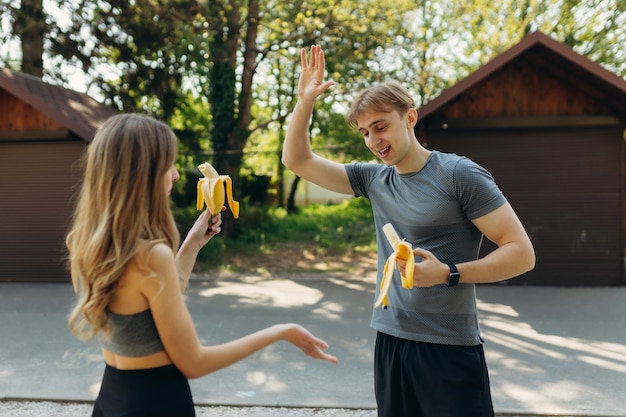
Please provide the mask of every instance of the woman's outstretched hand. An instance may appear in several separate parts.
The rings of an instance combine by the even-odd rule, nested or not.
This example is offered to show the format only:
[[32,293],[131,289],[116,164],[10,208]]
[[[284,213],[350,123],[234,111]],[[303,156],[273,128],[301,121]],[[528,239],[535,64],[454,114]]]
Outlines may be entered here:
[[302,350],[306,355],[316,359],[325,360],[337,364],[339,360],[334,356],[323,352],[329,348],[328,344],[324,341],[316,337],[305,328],[297,324],[289,323],[291,324],[284,324],[283,339],[291,343]]

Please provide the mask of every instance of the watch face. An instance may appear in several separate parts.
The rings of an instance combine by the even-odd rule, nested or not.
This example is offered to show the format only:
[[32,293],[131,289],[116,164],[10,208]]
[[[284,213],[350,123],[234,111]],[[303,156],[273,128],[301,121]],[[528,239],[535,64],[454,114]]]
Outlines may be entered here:
[[460,273],[458,272],[451,272],[448,279],[448,283],[445,285],[449,286],[449,287],[458,285],[460,277]]

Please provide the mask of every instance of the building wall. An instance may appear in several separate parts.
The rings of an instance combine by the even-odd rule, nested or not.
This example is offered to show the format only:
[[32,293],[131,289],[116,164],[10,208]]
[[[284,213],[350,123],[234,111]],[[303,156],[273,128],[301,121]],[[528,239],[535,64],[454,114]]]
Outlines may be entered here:
[[80,176],[80,170],[77,164],[86,146],[84,141],[49,141],[0,142],[0,225],[0,281],[23,282],[57,282],[68,281],[65,263],[66,254],[64,240],[69,223]]
[[[469,157],[489,170],[518,215],[534,244],[537,260],[535,270],[511,280],[512,284],[555,285],[624,285],[622,244],[621,239],[622,133],[618,126],[590,127],[458,131],[438,132],[430,135],[429,144],[435,149],[457,153]],[[485,242],[482,257],[496,246]]]

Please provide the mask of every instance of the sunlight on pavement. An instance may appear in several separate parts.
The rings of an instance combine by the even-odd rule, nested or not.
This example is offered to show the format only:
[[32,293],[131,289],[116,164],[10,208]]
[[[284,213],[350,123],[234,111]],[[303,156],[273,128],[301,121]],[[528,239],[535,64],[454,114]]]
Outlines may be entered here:
[[[513,305],[483,302],[478,298],[477,305],[480,317],[481,333],[486,342],[485,352],[489,368],[494,404],[502,412],[523,409],[537,414],[580,415],[591,412],[601,415],[624,415],[611,413],[621,409],[620,403],[623,399],[615,398],[607,388],[611,380],[603,376],[608,371],[618,374],[620,379],[626,375],[626,345],[595,339],[592,333],[588,338],[580,337],[580,332],[573,332],[577,337],[567,335],[569,325],[577,330],[577,318],[570,313],[562,326],[553,326],[559,319],[558,314],[564,314],[564,308],[534,312],[525,310],[519,311]],[[598,414],[600,409],[604,410],[602,414]],[[590,403],[589,398],[595,399]]]
[[316,308],[311,311],[312,314],[320,316],[327,319],[336,320],[340,320],[345,310],[344,306],[338,303],[332,302],[324,302],[320,307]]
[[612,371],[624,373],[626,374],[626,365],[618,364],[613,361],[604,360],[600,358],[583,355],[580,355],[576,357],[582,361],[589,364],[607,369]]
[[97,397],[98,393],[99,393],[101,385],[101,381],[98,382],[93,384],[89,386],[88,391],[90,395],[94,398]]
[[504,316],[513,317],[519,317],[518,312],[514,310],[515,309],[508,305],[488,303],[478,300],[477,302],[479,310],[482,312],[487,312],[497,314]]
[[280,381],[279,377],[273,373],[269,372],[259,371],[252,371],[245,374],[245,379],[249,386],[253,387],[263,392],[272,392],[277,393],[284,392],[289,388],[284,382]]
[[11,376],[15,373],[15,370],[13,369],[7,369],[3,370],[0,370],[0,378],[7,378]]
[[[574,351],[580,354],[585,353],[596,355],[598,357],[603,357],[609,360],[621,362],[625,365],[619,365],[613,361],[611,370],[626,373],[626,347],[622,345],[603,342],[599,343],[592,341],[582,339],[565,337],[556,335],[539,334],[526,323],[513,323],[489,318],[485,318],[481,321],[484,327],[499,331],[500,333],[488,332],[490,340],[496,342],[500,339],[500,341],[506,341],[509,347],[514,347],[516,343],[518,349],[527,348],[543,355],[548,355],[556,358],[563,359],[567,356],[562,353],[552,350],[550,346],[561,350],[566,349]],[[541,348],[534,343],[539,342],[547,346],[546,348]],[[508,336],[502,333],[512,334],[512,336]],[[523,337],[526,341],[521,340]]]
[[327,279],[327,281],[336,285],[344,287],[352,290],[359,291],[367,291],[373,294],[376,288],[376,284],[375,279],[369,281],[365,281],[365,279],[361,281],[349,281],[345,279],[340,279],[335,277],[331,277]]
[[212,297],[220,295],[239,297],[238,303],[262,305],[286,308],[314,305],[323,298],[323,292],[319,290],[308,287],[289,280],[278,280],[266,281],[268,280],[249,284],[237,282],[236,283],[222,282],[218,283],[218,287],[214,288],[201,290],[198,294],[204,297]]
[[[500,386],[502,392],[523,403],[530,404],[540,404],[544,407],[550,410],[558,410],[560,407],[560,403],[570,401],[587,392],[587,387],[577,384],[564,381],[542,385],[540,389],[534,389],[526,386],[510,383],[505,383]],[[545,410],[537,409],[536,412],[546,411]]]
[[[484,332],[485,336],[493,343],[498,343],[506,346],[511,349],[515,350],[522,353],[538,355],[542,355],[562,360],[567,359],[566,355],[549,348],[544,348],[532,342],[526,341],[520,338],[521,334],[516,327],[516,331],[514,335],[508,335],[500,333]],[[493,320],[482,319],[483,327],[489,327],[506,331],[507,332],[511,331],[511,324],[502,322],[497,323]]]

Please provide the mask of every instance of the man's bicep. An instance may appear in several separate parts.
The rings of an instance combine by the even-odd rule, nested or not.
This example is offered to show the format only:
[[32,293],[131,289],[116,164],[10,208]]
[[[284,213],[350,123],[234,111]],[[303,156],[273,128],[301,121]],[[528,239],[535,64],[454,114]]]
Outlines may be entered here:
[[507,202],[498,208],[487,214],[472,220],[478,229],[482,232],[485,237],[499,246],[518,240],[524,240],[528,239],[526,232],[511,205]]

